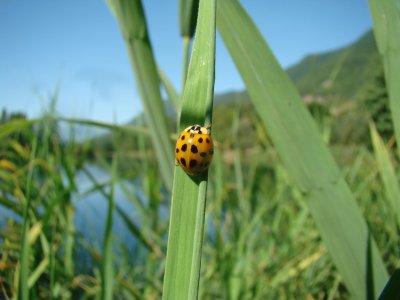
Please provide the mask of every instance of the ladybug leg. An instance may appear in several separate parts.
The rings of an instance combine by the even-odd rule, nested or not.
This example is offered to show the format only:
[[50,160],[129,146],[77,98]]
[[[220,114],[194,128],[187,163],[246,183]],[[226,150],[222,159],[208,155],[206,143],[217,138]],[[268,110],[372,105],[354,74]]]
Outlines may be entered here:
[[208,132],[208,134],[210,134],[212,125],[210,124],[206,126],[206,128]]

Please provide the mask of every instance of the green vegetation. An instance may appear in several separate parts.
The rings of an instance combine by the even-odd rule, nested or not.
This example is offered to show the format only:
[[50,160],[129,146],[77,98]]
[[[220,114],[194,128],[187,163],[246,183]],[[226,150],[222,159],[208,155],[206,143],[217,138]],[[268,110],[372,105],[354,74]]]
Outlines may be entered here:
[[[396,139],[398,142],[400,139],[400,101],[397,100],[400,98],[400,90],[398,87],[398,83],[400,79],[400,68],[396,67],[400,65],[400,41],[396,38],[400,33],[400,9],[398,1],[386,0],[382,1],[370,0],[369,3],[374,25],[374,33],[376,38],[378,50],[382,60],[385,77],[387,84],[388,95]],[[399,154],[400,154],[400,147],[396,147]]]
[[[399,294],[395,271],[398,267],[400,211],[399,158],[396,147],[393,100],[397,92],[387,61],[396,62],[396,51],[387,51],[378,45],[378,52],[371,31],[351,46],[329,53],[310,56],[287,71],[296,86],[289,81],[251,20],[236,0],[225,0],[201,0],[197,27],[192,21],[197,12],[197,1],[182,2],[180,21],[184,49],[189,51],[190,41],[196,31],[190,63],[183,57],[183,96],[173,88],[164,72],[157,70],[151,47],[144,13],[140,1],[109,0],[126,42],[141,95],[147,106],[144,113],[129,124],[120,126],[87,120],[65,119],[54,114],[55,96],[51,101],[50,111],[37,119],[27,119],[23,114],[3,112],[0,121],[0,289],[0,299],[196,299],[374,299],[380,295],[391,274],[395,273],[383,295],[384,300]],[[212,124],[212,133],[216,142],[214,160],[207,175],[190,177],[174,164],[172,146],[179,130],[192,123]],[[213,96],[215,20],[223,40],[246,84],[246,91]],[[75,131],[85,127],[102,128],[107,134],[77,143]],[[385,14],[393,1],[370,1],[374,16]],[[82,222],[95,220],[98,226],[95,238],[91,238]],[[160,83],[165,87],[170,101],[166,105],[161,102]],[[379,18],[373,32],[380,40],[384,24]],[[386,22],[397,22],[396,15],[390,15]],[[93,207],[83,206],[95,199]]]
[[374,240],[370,235],[367,225],[356,204],[355,199],[326,146],[309,113],[306,109],[297,91],[277,62],[268,46],[263,40],[260,33],[238,3],[227,1],[221,1],[218,7],[219,27],[222,37],[244,81],[251,100],[264,126],[269,129],[269,134],[292,181],[296,184],[309,208],[323,240],[351,295],[359,299],[378,296],[387,279],[387,274]]
[[[180,167],[175,166],[174,180],[171,203],[167,252],[162,299],[196,299],[198,294],[203,241],[208,180],[208,173],[189,176]],[[196,36],[193,43],[193,48],[182,97],[182,104],[180,112],[179,132],[194,124],[211,125],[214,89],[215,59],[216,12],[216,0],[201,0],[197,22]]]

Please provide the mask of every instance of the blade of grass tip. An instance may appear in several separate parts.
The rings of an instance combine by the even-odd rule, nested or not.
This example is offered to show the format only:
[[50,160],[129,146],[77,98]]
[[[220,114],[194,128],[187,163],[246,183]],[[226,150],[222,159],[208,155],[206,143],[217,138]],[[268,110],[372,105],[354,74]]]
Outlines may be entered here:
[[115,185],[117,180],[116,175],[117,158],[114,156],[112,163],[112,175],[110,186],[110,192],[108,196],[108,200],[109,204],[108,206],[106,224],[104,240],[103,249],[102,271],[101,294],[101,300],[112,300],[113,298],[114,273],[113,266],[113,241],[112,234],[113,220],[114,208],[115,204],[114,193]]
[[160,172],[167,188],[171,191],[172,183],[171,179],[173,172],[172,145],[169,139],[168,124],[163,102],[161,97],[160,86],[160,82],[152,49],[148,34],[144,12],[142,4],[140,0],[134,0],[130,1],[122,0],[106,0],[109,6],[117,19],[128,50],[129,55],[136,79],[137,85],[142,101],[147,122],[151,132],[152,142],[160,169]]
[[182,66],[182,91],[184,88],[187,76],[189,63],[190,44],[190,38],[186,36],[184,37],[183,38],[183,47]]
[[179,17],[180,33],[183,40],[182,75],[182,90],[184,87],[187,75],[189,60],[190,42],[194,34],[196,28],[198,11],[199,5],[199,0],[179,0]]
[[[207,183],[208,178],[207,174],[199,176],[189,176],[181,168],[177,167],[175,169],[167,253],[166,265],[163,288],[163,299],[196,299],[198,294],[205,211]],[[198,21],[191,59],[190,61],[188,75],[183,95],[183,103],[180,124],[180,130],[192,124],[203,124],[211,121],[214,81],[215,47],[215,0],[202,0],[200,4]]]
[[371,138],[375,154],[379,172],[384,186],[386,195],[393,209],[394,213],[396,217],[398,226],[400,226],[400,187],[398,183],[397,176],[388,151],[383,142],[373,123],[370,123],[370,130]]
[[228,0],[220,0],[217,7],[218,27],[224,42],[244,81],[251,100],[270,136],[291,178],[302,192],[332,258],[352,296],[359,299],[376,298],[386,282],[388,275],[375,242],[371,237],[366,223],[347,184],[342,177],[337,166],[320,135],[298,92],[276,60],[261,34],[238,1]]
[[383,62],[385,76],[388,92],[391,112],[397,143],[397,149],[400,156],[400,85],[398,84],[400,80],[400,2],[397,0],[369,0],[369,4],[373,22],[374,33],[378,49],[382,58]]
[[[21,243],[20,258],[19,285],[18,283],[18,299],[23,300],[29,300],[29,289],[28,285],[29,275],[29,257],[30,253],[29,248],[29,234],[30,222],[29,213],[31,198],[30,192],[31,188],[34,169],[36,165],[32,165],[29,170],[27,178],[27,185],[25,197],[25,201],[23,211],[23,222]],[[33,161],[36,155],[37,143],[38,142],[35,137],[32,142],[32,146],[31,155],[30,161]]]
[[182,37],[186,37],[190,39],[192,38],[195,32],[196,28],[197,20],[199,5],[199,0],[180,0],[179,3],[179,17],[180,33]]
[[149,134],[149,130],[143,126],[122,125],[118,125],[110,123],[91,120],[81,119],[67,118],[62,117],[58,118],[58,120],[59,121],[65,122],[71,124],[76,124],[86,126],[91,126],[96,128],[100,128],[118,131],[125,131],[130,132],[137,135],[143,135],[147,136]]
[[180,114],[181,105],[180,96],[169,79],[166,73],[159,67],[158,70],[159,75],[162,85],[163,85],[168,96],[168,99],[171,105],[174,109],[177,116],[177,120],[179,120]]

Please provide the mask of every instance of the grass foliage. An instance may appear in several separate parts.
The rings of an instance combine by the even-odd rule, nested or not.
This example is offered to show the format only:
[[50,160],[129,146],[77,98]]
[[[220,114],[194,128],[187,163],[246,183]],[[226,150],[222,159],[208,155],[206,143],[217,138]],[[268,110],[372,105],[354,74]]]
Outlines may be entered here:
[[[304,104],[298,91],[281,68],[251,19],[236,0],[180,1],[180,23],[183,42],[183,91],[181,95],[171,83],[166,72],[159,70],[153,55],[144,12],[140,1],[109,0],[125,41],[144,106],[144,117],[139,117],[131,124],[121,126],[83,119],[65,119],[55,112],[55,94],[48,112],[38,119],[26,119],[23,114],[2,113],[0,124],[0,299],[348,299],[389,299],[397,295],[400,212],[399,162],[398,147],[399,133],[397,104],[399,60],[398,55],[399,10],[394,0],[370,1],[375,36],[382,61],[386,84],[371,85],[372,92],[358,97],[369,97],[350,108],[348,124],[354,129],[361,119],[369,132],[351,143],[346,139],[332,139],[332,131],[346,133],[347,129],[329,103]],[[178,131],[194,123],[211,124],[216,146],[213,162],[207,175],[191,177],[173,163],[172,145]],[[215,24],[246,85],[246,101],[229,94],[218,104],[214,102]],[[77,140],[75,132],[99,128],[108,134],[93,139]],[[161,84],[167,93],[175,115],[168,115],[161,99]],[[83,221],[97,221],[96,237],[91,239]],[[344,66],[333,65],[332,74]],[[88,206],[91,200],[95,199],[95,206]],[[193,48],[190,53],[191,40],[194,35]]]
[[[400,139],[400,103],[398,100],[400,97],[400,89],[397,83],[400,81],[400,68],[398,67],[400,64],[400,42],[398,38],[396,38],[400,33],[400,9],[399,2],[395,0],[386,0],[382,1],[370,0],[369,3],[374,25],[374,32],[378,48],[382,59],[386,83],[387,81],[389,99],[395,133],[398,142]],[[398,151],[400,154],[400,149],[398,146]]]
[[[377,297],[387,280],[387,273],[373,239],[349,189],[320,135],[312,119],[293,84],[289,81],[255,26],[237,2],[220,0],[218,8],[219,29],[226,45],[244,81],[253,104],[258,112],[263,123],[269,130],[269,134],[289,174],[302,192],[324,240],[336,265],[355,298],[364,299],[372,292],[372,297]],[[370,275],[370,280],[364,280]]]
[[[176,166],[175,171],[171,205],[170,223],[163,293],[163,299],[196,299],[198,295],[204,226],[207,188],[207,174],[189,176],[180,167]],[[196,124],[206,125],[211,123],[214,87],[215,41],[216,24],[215,23],[216,5],[214,0],[202,0],[200,3],[196,34],[183,94],[182,106],[180,118],[179,129],[182,130],[191,125]]]

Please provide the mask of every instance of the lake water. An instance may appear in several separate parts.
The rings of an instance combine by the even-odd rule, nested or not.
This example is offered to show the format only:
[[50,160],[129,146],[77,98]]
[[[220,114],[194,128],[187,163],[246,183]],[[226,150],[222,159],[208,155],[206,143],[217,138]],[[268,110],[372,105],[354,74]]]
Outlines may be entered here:
[[[105,229],[108,207],[109,205],[108,201],[100,191],[96,191],[88,194],[84,193],[93,187],[93,182],[83,173],[77,176],[76,182],[78,186],[78,191],[73,197],[73,202],[76,208],[75,215],[75,225],[77,230],[84,236],[86,240],[96,243],[101,246]],[[138,217],[134,205],[129,201],[128,197],[119,184],[116,184],[114,192],[115,205],[121,208],[137,226]],[[129,248],[134,245],[133,237],[128,231],[123,221],[114,209],[113,227],[113,231],[116,242],[123,242]],[[98,183],[106,182],[110,177],[110,173],[106,172],[100,168],[95,166],[90,166],[89,171],[96,179]],[[124,188],[129,190],[129,193],[134,194],[144,201],[144,196],[139,187],[138,181],[124,181]]]
[[[82,238],[101,252],[109,202],[99,191],[85,193],[93,187],[91,180],[83,173],[79,173],[75,180],[78,190],[71,198],[75,206],[75,212],[74,221],[78,237]],[[132,249],[135,245],[135,239],[127,229],[124,223],[114,209],[113,230],[114,245],[124,244],[128,250]],[[130,201],[128,197],[119,184],[116,184],[114,192],[115,205],[119,206],[129,217],[138,226],[139,218],[134,206]],[[110,174],[98,167],[89,165],[88,170],[94,177],[98,183],[105,182],[110,178]],[[129,193],[135,194],[140,200],[145,201],[145,198],[140,188],[139,181],[124,181],[124,189],[128,189]],[[20,216],[5,208],[0,205],[0,226],[4,225],[7,219],[12,218],[18,222],[22,221]]]

